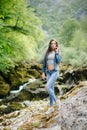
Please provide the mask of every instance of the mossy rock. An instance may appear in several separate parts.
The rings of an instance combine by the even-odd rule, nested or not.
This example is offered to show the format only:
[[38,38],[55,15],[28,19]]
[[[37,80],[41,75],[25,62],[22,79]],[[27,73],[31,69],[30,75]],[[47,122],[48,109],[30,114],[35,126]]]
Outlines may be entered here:
[[29,81],[29,79],[33,78],[37,78],[41,77],[41,64],[35,63],[33,65],[29,63],[23,63],[25,64],[20,64],[17,66],[15,66],[15,68],[8,70],[10,71],[6,74],[5,75],[3,74],[6,81],[6,83],[7,81],[10,86],[11,90],[15,90],[19,88],[19,86]]
[[10,104],[11,110],[20,110],[26,107],[24,106],[18,102],[11,102]]
[[82,67],[78,69],[75,71],[75,75],[77,79],[77,80],[81,80],[82,81],[87,80],[87,65],[86,67]]
[[8,104],[4,105],[1,105],[0,108],[0,115],[7,114],[16,110],[20,110],[25,108],[25,105],[20,104],[22,103],[16,102],[9,102],[9,106]]
[[18,69],[20,70],[16,70],[17,75],[21,78],[24,78],[26,75],[26,70],[23,68]]
[[42,69],[42,65],[40,64],[33,64],[35,65],[31,65],[31,69],[33,69],[37,70],[37,71]]
[[0,104],[0,115],[2,115],[7,108],[7,106],[2,104],[1,106]]
[[[16,101],[20,101],[31,100],[29,101],[33,100],[31,101],[38,100],[43,99],[43,98],[48,96],[48,93],[47,95],[43,93],[43,96],[42,93],[37,94],[35,93],[30,92],[23,90],[24,91],[20,92],[19,96],[14,100]],[[46,96],[45,97],[45,95],[46,95]],[[42,97],[41,98],[41,96],[42,96]]]
[[43,99],[47,97],[48,97],[48,92],[46,91],[40,90],[37,88],[38,89],[33,88],[31,89],[23,89],[19,94],[14,100],[15,101],[20,102],[18,101],[31,100],[38,100]]
[[42,83],[38,78],[37,80],[30,84],[25,87],[25,89],[34,89],[41,88],[39,87],[43,84]]
[[28,71],[29,75],[33,75],[35,78],[39,78],[41,75],[37,70],[33,69],[29,69]]
[[18,98],[17,96],[14,101],[19,101],[30,100],[31,99],[31,95],[29,94],[30,93],[24,90],[22,91],[21,91],[19,95],[18,94]]
[[16,74],[18,73],[14,70],[11,70],[9,74],[8,75],[10,83],[11,89],[18,89],[18,88],[21,83],[21,78],[19,74]]
[[5,96],[9,93],[10,89],[10,86],[6,83],[2,83],[4,84],[0,84],[0,96]]
[[0,75],[0,95],[1,97],[5,96],[9,93],[10,89],[9,83],[8,85]]

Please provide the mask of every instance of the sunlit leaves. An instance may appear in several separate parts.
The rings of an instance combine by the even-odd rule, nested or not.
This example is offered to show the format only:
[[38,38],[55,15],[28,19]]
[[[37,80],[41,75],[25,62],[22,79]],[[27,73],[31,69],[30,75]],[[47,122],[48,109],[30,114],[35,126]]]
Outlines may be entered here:
[[13,67],[14,67],[17,63],[32,59],[36,57],[36,50],[39,43],[42,39],[43,39],[44,35],[41,28],[41,22],[37,16],[35,16],[34,11],[34,9],[30,8],[28,8],[28,5],[26,0],[0,0],[0,70],[3,71],[8,71],[8,68]]
[[66,21],[65,21],[61,29],[61,31],[59,35],[60,35],[61,39],[61,43],[65,45],[65,46],[69,46],[70,44],[71,39],[72,41],[73,35],[76,29],[77,30],[79,27],[80,29],[80,24],[74,19],[70,19]]

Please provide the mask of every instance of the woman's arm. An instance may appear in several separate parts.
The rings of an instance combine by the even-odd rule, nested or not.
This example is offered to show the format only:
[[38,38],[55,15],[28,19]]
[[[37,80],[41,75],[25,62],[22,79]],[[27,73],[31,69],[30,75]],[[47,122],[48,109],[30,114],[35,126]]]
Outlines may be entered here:
[[42,69],[42,73],[45,73],[46,71],[46,58],[45,56],[43,63]]
[[42,78],[43,80],[47,77],[45,76],[46,70],[46,55],[43,62],[42,71]]
[[60,48],[56,48],[55,53],[55,57],[56,63],[60,63],[61,59],[61,53],[59,49]]
[[61,59],[61,57],[60,53],[55,53],[55,57],[56,63],[60,63]]

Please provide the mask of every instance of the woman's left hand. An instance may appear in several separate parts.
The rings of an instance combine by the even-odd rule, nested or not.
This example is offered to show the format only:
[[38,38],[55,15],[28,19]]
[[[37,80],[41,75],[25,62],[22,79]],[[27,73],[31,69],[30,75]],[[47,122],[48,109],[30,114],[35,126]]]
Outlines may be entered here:
[[55,50],[56,53],[59,53],[59,49],[58,46]]

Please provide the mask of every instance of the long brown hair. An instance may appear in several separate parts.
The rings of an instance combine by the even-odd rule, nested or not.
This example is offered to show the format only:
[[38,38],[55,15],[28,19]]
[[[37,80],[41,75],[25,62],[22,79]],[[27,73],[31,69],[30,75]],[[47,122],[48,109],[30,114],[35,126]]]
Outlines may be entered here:
[[48,48],[46,52],[46,55],[50,52],[52,51],[51,45],[52,41],[55,41],[56,43],[56,47],[58,47],[58,42],[56,40],[52,39],[53,40],[50,40]]
[[50,52],[52,51],[51,45],[52,41],[55,41],[56,43],[56,47],[58,47],[58,42],[56,40],[52,39],[53,40],[50,40],[48,48],[45,54],[44,60],[44,64],[45,62],[46,64],[47,56],[49,53]]

